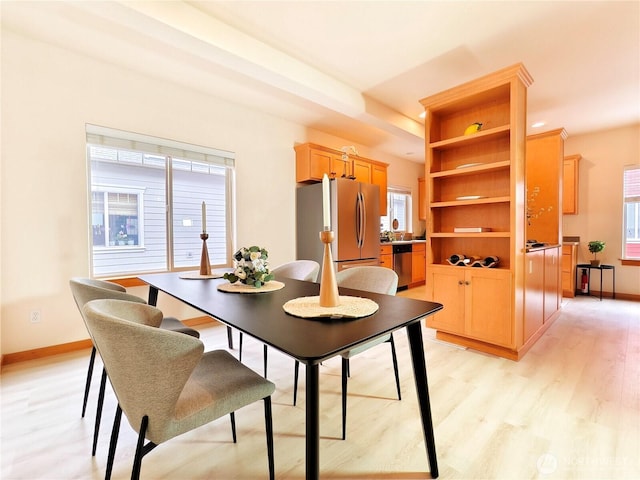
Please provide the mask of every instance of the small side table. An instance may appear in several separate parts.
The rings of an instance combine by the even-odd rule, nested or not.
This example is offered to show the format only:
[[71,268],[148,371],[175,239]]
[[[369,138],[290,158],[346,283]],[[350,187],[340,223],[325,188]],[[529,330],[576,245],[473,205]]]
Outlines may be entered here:
[[600,270],[600,293],[599,297],[600,301],[602,300],[603,286],[603,270],[612,270],[612,298],[615,299],[615,266],[602,264],[598,266],[594,266],[590,264],[578,264],[576,267],[576,285],[580,285],[578,278],[579,272],[582,268],[587,270],[587,294],[581,293],[583,295],[591,295],[590,288],[591,270]]

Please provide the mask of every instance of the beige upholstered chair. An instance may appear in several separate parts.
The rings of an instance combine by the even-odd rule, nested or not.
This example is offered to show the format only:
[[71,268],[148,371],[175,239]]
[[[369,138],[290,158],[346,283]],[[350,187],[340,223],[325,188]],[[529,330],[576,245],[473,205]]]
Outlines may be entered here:
[[[127,293],[125,288],[112,282],[80,277],[70,279],[70,287],[77,306],[82,314],[82,308],[87,302],[97,299],[117,299],[140,303],[147,303],[141,298]],[[106,382],[106,373],[103,368],[101,380],[95,419],[92,455],[95,455],[100,425]],[[198,338],[199,334],[197,330],[187,327],[177,319],[172,317],[162,318],[160,328],[176,331]],[[85,385],[82,412],[82,418],[85,414],[95,359],[96,349],[94,344],[91,352]]]
[[[320,266],[317,262],[310,260],[296,260],[281,265],[271,270],[276,280],[283,280],[287,278],[304,281],[316,282],[320,268]],[[267,376],[267,346],[264,344],[263,349],[264,375],[266,379]],[[239,360],[242,361],[243,333],[239,333]],[[295,391],[294,393],[294,405],[295,403]]]
[[[389,295],[395,295],[397,289],[398,277],[394,271],[388,268],[375,266],[362,266],[349,268],[336,273],[336,279],[338,286],[353,289]],[[396,352],[393,334],[389,334],[366,343],[342,354],[342,438],[346,439],[346,416],[347,394],[347,379],[349,375],[349,360],[356,355],[387,341],[391,347],[392,358],[395,376],[398,399],[401,400],[401,393]],[[297,392],[297,371],[294,382],[294,400]]]
[[158,445],[172,438],[206,424],[220,417],[233,412],[258,400],[264,400],[269,472],[270,478],[274,478],[273,442],[271,398],[275,385],[243,365],[225,350],[218,350],[204,353],[204,346],[200,339],[153,327],[161,323],[162,311],[148,305],[117,300],[94,300],[84,306],[83,311],[87,326],[104,363],[119,404],[109,454],[106,479],[110,477],[115,451],[113,440],[118,434],[122,412],[139,436],[133,464],[132,479],[139,479],[142,458]]

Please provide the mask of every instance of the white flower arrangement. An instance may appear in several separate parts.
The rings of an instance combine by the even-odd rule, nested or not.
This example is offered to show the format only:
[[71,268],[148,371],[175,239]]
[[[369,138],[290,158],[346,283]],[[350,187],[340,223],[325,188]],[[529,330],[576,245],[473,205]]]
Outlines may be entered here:
[[234,269],[233,273],[225,273],[223,278],[234,284],[238,281],[244,284],[253,286],[258,288],[273,279],[274,275],[270,273],[268,265],[268,251],[258,246],[252,246],[248,248],[242,247],[233,255]]

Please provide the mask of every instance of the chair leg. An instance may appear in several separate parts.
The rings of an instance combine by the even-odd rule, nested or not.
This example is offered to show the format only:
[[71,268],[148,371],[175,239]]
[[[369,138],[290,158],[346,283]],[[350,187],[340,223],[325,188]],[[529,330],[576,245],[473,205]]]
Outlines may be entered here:
[[342,439],[345,440],[346,438],[346,421],[347,399],[347,373],[349,370],[349,359],[342,357]]
[[239,361],[242,362],[243,338],[243,334],[241,331],[239,334]]
[[298,376],[299,378],[299,367],[300,363],[296,359],[294,369],[294,388],[293,405],[296,406],[297,398]]
[[271,397],[264,397],[265,417],[265,425],[267,441],[268,464],[269,466],[269,476],[270,480],[274,480],[275,476],[274,454],[273,433],[272,420],[272,416]]
[[399,375],[397,358],[393,334],[391,334],[389,341],[391,346],[392,358],[394,370],[396,385],[398,397],[398,400],[401,400],[401,392]]
[[153,449],[158,445],[150,441],[144,444],[149,418],[145,415],[142,419],[137,442],[131,478],[131,480],[139,480],[140,476],[142,458]]
[[94,345],[91,352],[90,359],[88,368],[86,381],[85,386],[82,413],[81,417],[84,418],[86,411],[86,409],[91,382],[96,353],[96,349]]
[[267,344],[263,345],[263,353],[264,373],[264,377],[266,380],[267,376],[267,356],[268,358],[267,349]]
[[105,476],[105,480],[110,480],[114,461],[117,443],[121,422],[122,410],[118,403],[114,419],[112,431],[110,442]]
[[231,412],[230,415],[230,417],[232,432],[233,443],[237,443],[236,427],[235,418],[235,412]]
[[94,433],[92,451],[92,456],[95,456],[97,445],[103,406],[105,393],[106,383],[107,374],[105,369],[103,368],[101,379],[98,401],[96,411],[96,415],[94,427]]

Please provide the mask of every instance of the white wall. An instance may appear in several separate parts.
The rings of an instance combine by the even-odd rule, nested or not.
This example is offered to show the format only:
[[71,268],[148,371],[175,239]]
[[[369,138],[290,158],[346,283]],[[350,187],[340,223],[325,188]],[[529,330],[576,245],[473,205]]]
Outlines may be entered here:
[[[640,164],[640,124],[583,135],[572,136],[570,132],[565,144],[565,155],[581,154],[582,158],[579,163],[579,186],[578,215],[563,215],[563,236],[579,236],[581,240],[578,255],[578,263],[587,263],[594,257],[587,249],[587,243],[592,240],[602,240],[606,242],[605,250],[597,256],[603,263],[614,265],[616,269],[616,293],[640,295],[640,266],[622,266],[620,261],[622,250],[622,221],[623,169],[625,165]],[[604,291],[611,291],[611,279],[608,273],[603,274]],[[599,289],[599,276],[594,286]]]
[[[228,150],[236,152],[237,202],[237,245],[258,244],[268,249],[273,265],[295,259],[295,167],[294,144],[311,141],[334,147],[354,144],[347,139],[326,136],[289,122],[169,83],[160,81],[2,30],[1,136],[0,179],[2,229],[0,243],[2,340],[0,355],[87,339],[87,334],[69,290],[68,278],[89,275],[89,248],[85,143],[85,123],[89,123]],[[417,193],[417,178],[422,172],[422,166],[404,160],[381,155],[362,146],[361,155],[390,163],[389,183],[410,186]],[[167,313],[183,318],[198,316],[197,312],[161,297],[158,305]],[[30,324],[28,313],[35,308],[42,311],[42,323]],[[146,289],[135,288],[132,293],[146,296]]]

